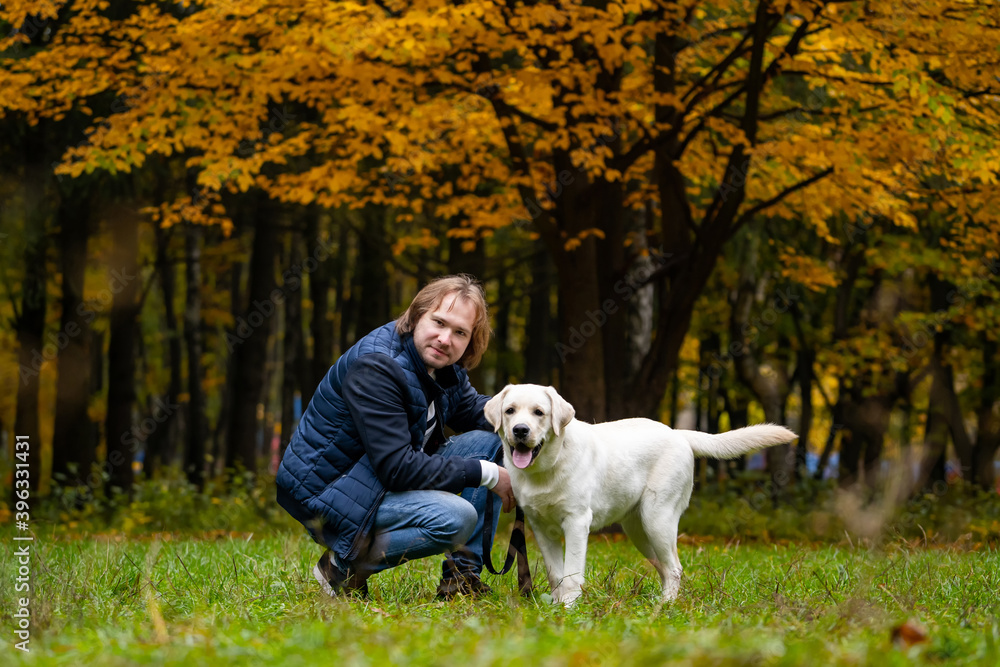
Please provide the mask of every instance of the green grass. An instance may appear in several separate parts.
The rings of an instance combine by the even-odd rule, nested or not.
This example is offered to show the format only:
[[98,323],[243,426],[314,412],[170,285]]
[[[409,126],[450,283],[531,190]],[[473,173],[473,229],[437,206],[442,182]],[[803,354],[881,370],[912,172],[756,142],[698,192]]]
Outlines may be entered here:
[[[628,542],[595,535],[591,541],[587,591],[577,606],[569,610],[549,604],[547,594],[524,600],[514,595],[515,579],[487,577],[495,592],[479,600],[438,601],[433,597],[440,566],[438,559],[414,562],[371,579],[371,600],[347,602],[322,598],[310,572],[321,550],[302,534],[282,531],[250,537],[145,539],[59,538],[42,530],[37,536],[32,567],[32,641],[29,655],[13,650],[12,622],[14,563],[11,532],[0,533],[5,545],[0,558],[0,599],[4,604],[4,643],[0,663],[78,665],[186,664],[393,665],[525,665],[652,664],[727,665],[1000,664],[1000,551],[994,546],[972,551],[887,545],[877,550],[839,546],[728,544],[722,540],[680,545],[685,570],[679,599],[669,606],[658,603],[656,575]],[[927,628],[929,642],[907,649],[894,648],[889,640],[892,627],[912,617]],[[544,589],[539,552],[529,543],[537,587]]]

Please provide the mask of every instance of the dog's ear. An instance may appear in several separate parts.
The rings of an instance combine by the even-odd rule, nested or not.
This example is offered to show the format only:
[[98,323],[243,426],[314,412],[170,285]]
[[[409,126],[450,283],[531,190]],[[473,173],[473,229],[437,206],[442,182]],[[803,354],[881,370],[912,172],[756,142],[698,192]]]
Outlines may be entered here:
[[553,387],[549,386],[544,389],[549,396],[552,407],[552,421],[553,431],[556,436],[561,435],[564,428],[572,421],[575,416],[575,410],[571,404],[561,397]]
[[511,385],[507,385],[500,393],[492,397],[484,406],[484,415],[487,420],[494,428],[497,433],[499,432],[502,424],[501,412],[502,408],[503,398]]

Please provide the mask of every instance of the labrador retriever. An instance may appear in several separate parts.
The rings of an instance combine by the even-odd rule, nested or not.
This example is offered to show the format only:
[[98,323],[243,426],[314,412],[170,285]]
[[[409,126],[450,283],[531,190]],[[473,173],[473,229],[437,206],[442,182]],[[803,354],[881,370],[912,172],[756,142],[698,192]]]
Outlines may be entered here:
[[[505,462],[518,503],[530,522],[545,563],[554,600],[569,606],[582,594],[589,531],[617,522],[658,572],[662,581],[662,599],[668,601],[677,598],[682,570],[676,546],[679,517],[687,507],[692,490],[695,455],[726,460],[797,438],[796,434],[781,425],[765,424],[751,426],[716,435],[676,429],[643,417],[590,425],[575,419],[575,409],[551,387],[510,384],[485,404],[485,417],[501,436]],[[565,538],[565,556],[559,542]]]

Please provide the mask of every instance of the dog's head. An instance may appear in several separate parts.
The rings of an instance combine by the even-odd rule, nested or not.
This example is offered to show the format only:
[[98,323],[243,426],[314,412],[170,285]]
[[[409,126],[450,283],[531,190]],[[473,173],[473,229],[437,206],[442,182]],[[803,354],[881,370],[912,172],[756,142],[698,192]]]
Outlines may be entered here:
[[529,468],[539,456],[546,444],[560,438],[567,425],[574,419],[575,409],[558,394],[554,388],[528,384],[508,385],[485,404],[484,411],[486,418],[499,434],[504,445],[507,461],[520,469]]

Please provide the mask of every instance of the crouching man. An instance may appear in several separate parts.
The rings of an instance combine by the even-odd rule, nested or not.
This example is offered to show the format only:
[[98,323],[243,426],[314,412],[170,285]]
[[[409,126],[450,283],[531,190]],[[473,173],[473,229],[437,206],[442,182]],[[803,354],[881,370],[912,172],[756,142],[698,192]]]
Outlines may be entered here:
[[[437,594],[443,598],[490,591],[481,578],[484,543],[491,546],[500,510],[509,511],[515,502],[507,472],[502,467],[501,443],[482,412],[489,397],[476,393],[466,373],[480,362],[491,334],[483,288],[469,275],[438,278],[422,289],[402,316],[363,337],[334,363],[316,390],[287,447],[277,473],[277,502],[308,529],[314,540],[327,548],[313,571],[325,593],[367,595],[367,579],[374,574],[413,559],[447,553]],[[486,503],[493,503],[492,524],[484,526]],[[461,434],[445,441],[444,424]]]

